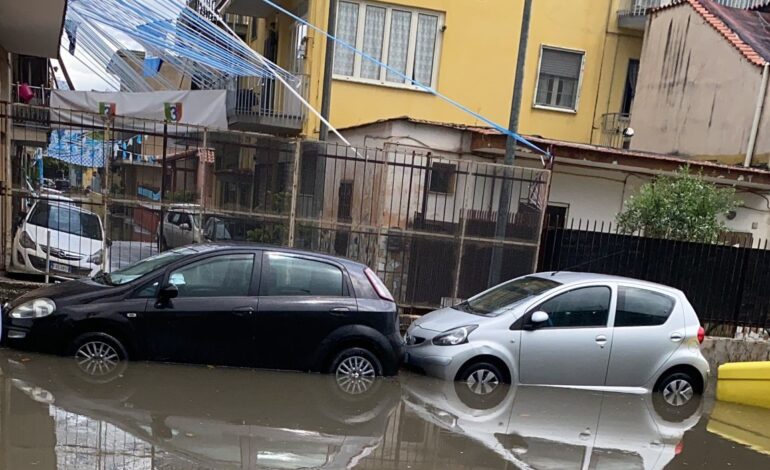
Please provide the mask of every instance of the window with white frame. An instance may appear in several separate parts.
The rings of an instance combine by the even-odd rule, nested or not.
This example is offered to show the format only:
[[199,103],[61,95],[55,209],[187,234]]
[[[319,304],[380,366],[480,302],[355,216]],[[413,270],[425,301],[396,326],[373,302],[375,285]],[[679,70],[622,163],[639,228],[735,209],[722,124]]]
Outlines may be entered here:
[[580,83],[584,57],[584,53],[580,51],[575,51],[542,46],[541,51],[535,105],[575,111],[577,107]]
[[355,53],[347,47],[337,44],[335,48],[333,74],[339,78],[345,77],[358,80],[400,85],[413,85],[404,76],[427,86],[434,86],[437,64],[439,33],[443,20],[442,14],[434,12],[370,2],[341,0],[338,5],[336,36],[343,41],[386,64],[398,73],[393,72]]

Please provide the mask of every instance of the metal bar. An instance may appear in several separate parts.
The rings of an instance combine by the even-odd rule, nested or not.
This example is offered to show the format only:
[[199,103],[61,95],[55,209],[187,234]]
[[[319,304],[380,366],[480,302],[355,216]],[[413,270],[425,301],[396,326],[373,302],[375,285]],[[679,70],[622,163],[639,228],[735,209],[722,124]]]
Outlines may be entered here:
[[50,266],[50,257],[51,245],[50,241],[51,239],[51,235],[50,230],[46,230],[46,258],[45,281],[47,285],[49,282]]
[[168,122],[164,120],[163,129],[162,150],[161,173],[160,204],[160,213],[158,249],[159,253],[163,248],[163,244],[161,241],[164,235],[164,218],[165,220],[164,208],[166,185],[166,168],[167,158],[168,136]]
[[104,121],[105,128],[103,144],[108,147],[108,151],[104,153],[104,186],[102,189],[102,202],[104,213],[104,219],[103,223],[104,229],[103,240],[102,263],[102,270],[105,272],[110,272],[109,260],[111,253],[111,248],[107,245],[111,245],[110,234],[110,219],[109,204],[111,188],[110,165],[114,149],[111,142],[112,138],[111,133],[111,124],[112,120],[108,117]]
[[[462,220],[459,235],[459,242],[456,266],[455,271],[455,276],[452,294],[452,299],[457,299],[458,297],[460,277],[462,268],[462,263],[466,229],[467,225],[467,195],[470,184],[470,178],[466,177],[464,184],[463,205],[460,210],[460,216]],[[471,166],[475,164],[472,162],[468,165]]]
[[299,176],[301,153],[301,140],[298,139],[294,141],[294,158],[292,178],[292,184],[291,203],[289,217],[289,223],[288,246],[293,248],[295,245],[296,209],[298,192]]

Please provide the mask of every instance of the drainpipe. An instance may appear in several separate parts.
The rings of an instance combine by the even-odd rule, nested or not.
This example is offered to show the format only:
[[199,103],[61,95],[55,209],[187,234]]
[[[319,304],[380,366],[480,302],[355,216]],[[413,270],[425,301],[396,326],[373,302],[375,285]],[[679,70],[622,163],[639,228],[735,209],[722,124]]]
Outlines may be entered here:
[[756,108],[747,150],[743,167],[749,167],[752,161],[755,149],[756,141],[766,94],[768,82],[768,69],[770,64],[766,62],[763,67],[762,78],[759,94],[757,98]]

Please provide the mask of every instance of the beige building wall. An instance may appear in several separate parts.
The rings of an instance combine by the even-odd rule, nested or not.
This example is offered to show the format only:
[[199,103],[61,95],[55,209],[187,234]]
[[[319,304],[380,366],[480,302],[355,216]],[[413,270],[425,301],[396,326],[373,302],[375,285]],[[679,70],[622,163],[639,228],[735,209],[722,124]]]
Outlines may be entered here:
[[[762,69],[748,61],[719,33],[689,6],[685,5],[656,12],[648,22],[643,48],[635,101],[632,109],[631,126],[636,133],[630,144],[633,149],[684,156],[733,164],[742,163],[745,156],[760,86]],[[755,160],[767,161],[770,150],[770,138],[761,129]]]

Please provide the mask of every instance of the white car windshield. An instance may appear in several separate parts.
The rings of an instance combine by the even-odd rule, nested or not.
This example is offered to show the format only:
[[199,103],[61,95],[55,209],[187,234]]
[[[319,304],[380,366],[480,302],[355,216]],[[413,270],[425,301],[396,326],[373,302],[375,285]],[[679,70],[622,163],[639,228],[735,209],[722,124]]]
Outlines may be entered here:
[[91,239],[98,240],[102,240],[102,234],[101,225],[99,219],[96,215],[82,211],[76,207],[65,203],[52,203],[40,202],[35,205],[28,220],[29,224],[61,232]]
[[499,285],[453,307],[455,309],[469,313],[487,316],[493,316],[497,314],[502,310],[513,306],[524,300],[541,294],[560,285],[558,282],[549,279],[527,276],[529,277],[518,278]]

